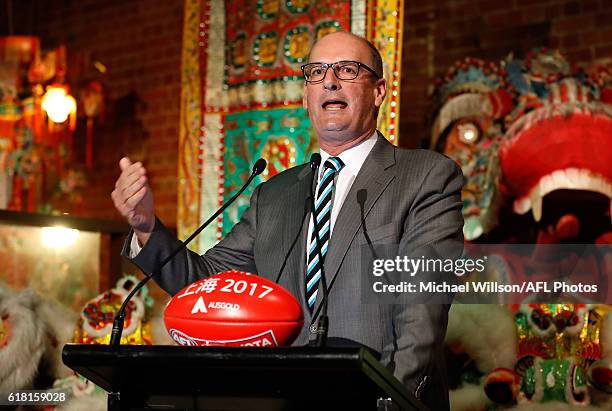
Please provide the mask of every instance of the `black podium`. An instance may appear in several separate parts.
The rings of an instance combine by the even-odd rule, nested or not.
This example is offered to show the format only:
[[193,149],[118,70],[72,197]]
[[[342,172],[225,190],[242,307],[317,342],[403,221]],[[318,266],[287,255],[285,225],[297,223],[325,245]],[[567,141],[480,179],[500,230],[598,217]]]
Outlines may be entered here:
[[63,361],[69,367],[109,392],[109,411],[144,410],[212,410],[216,411],[243,410],[396,410],[418,410],[425,409],[415,397],[365,348],[313,348],[309,347],[263,348],[186,347],[176,346],[127,346],[113,347],[97,345],[66,345],[63,350]]

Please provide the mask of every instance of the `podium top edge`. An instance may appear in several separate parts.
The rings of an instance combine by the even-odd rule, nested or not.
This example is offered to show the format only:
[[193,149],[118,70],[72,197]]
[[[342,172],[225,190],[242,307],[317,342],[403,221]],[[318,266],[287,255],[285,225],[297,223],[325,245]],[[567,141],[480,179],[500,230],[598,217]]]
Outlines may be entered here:
[[249,347],[203,347],[160,345],[123,345],[116,347],[103,345],[66,344],[63,349],[62,356],[64,363],[69,366],[76,365],[108,363],[109,360],[120,361],[145,361],[157,358],[162,358],[167,361],[187,358],[191,361],[226,361],[234,359],[238,361],[256,361],[265,360],[269,361],[280,360],[304,361],[321,360],[333,360],[345,362],[368,362],[377,361],[377,354],[365,347],[327,347],[323,348],[307,347],[279,347],[271,348]]

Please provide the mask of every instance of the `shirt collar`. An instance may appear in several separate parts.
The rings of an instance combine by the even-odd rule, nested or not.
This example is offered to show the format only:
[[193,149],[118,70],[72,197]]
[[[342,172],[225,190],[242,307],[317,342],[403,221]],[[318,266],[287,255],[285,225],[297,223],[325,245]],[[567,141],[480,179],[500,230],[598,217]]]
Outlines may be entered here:
[[[369,138],[337,155],[341,159],[345,165],[344,169],[349,170],[352,175],[356,176],[360,170],[366,158],[374,146],[377,140],[377,131],[375,130],[373,134]],[[321,172],[323,169],[323,165],[331,155],[323,150],[320,150],[321,160]]]

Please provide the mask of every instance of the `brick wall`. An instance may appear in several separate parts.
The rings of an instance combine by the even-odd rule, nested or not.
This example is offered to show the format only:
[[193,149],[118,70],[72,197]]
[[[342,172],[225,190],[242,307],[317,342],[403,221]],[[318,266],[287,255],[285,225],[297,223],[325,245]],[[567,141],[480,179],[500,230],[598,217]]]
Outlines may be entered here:
[[420,139],[429,135],[425,120],[429,109],[428,97],[432,90],[433,79],[444,74],[456,60],[468,56],[500,60],[512,51],[519,57],[534,47],[541,46],[559,48],[572,63],[588,63],[595,60],[612,58],[612,0],[598,0],[565,1],[559,0],[466,0],[422,1],[406,0],[406,19],[405,23],[401,99],[400,145],[408,147],[418,147]]
[[[114,210],[110,195],[119,172],[118,162],[122,155],[127,155],[136,160],[143,160],[148,169],[158,215],[171,227],[176,226],[176,205],[178,126],[180,106],[180,65],[183,7],[183,0],[134,0],[130,1],[104,0],[52,0],[44,1],[29,0],[22,2],[13,2],[18,16],[31,13],[32,17],[17,17],[15,24],[17,31],[21,22],[33,21],[31,33],[40,36],[44,47],[52,47],[61,42],[66,44],[69,52],[86,52],[90,59],[102,62],[109,71],[101,78],[104,87],[107,114],[103,124],[96,124],[94,132],[94,170],[89,176],[90,184],[85,196],[84,213],[91,217],[120,219],[119,214]],[[80,119],[75,138],[75,152],[83,158],[85,132],[84,119]]]

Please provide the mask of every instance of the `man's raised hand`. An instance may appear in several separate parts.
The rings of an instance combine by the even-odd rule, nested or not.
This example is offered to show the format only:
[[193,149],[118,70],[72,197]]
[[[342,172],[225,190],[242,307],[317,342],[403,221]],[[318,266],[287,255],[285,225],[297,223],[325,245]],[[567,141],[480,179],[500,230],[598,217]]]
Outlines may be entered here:
[[132,163],[128,157],[123,157],[119,163],[121,169],[121,173],[115,184],[115,188],[111,194],[114,205],[119,212],[127,221],[134,230],[141,245],[145,244],[154,228],[155,222],[154,205],[152,192],[149,186],[145,168],[140,162]]

